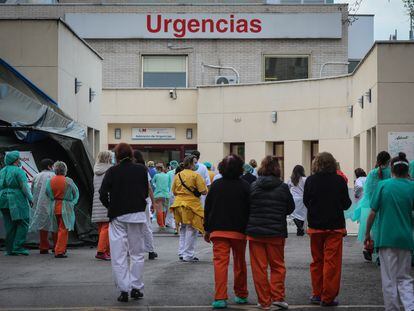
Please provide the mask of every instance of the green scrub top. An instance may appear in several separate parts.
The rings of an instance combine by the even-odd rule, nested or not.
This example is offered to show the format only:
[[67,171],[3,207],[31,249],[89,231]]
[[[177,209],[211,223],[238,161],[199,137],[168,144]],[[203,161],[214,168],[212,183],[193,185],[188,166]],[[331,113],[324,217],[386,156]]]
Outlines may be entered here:
[[175,172],[176,170],[174,169],[169,171],[168,170],[167,174],[170,180],[170,192],[172,192],[172,184],[175,176]]
[[414,160],[410,162],[409,167],[409,172],[411,179],[414,179]]
[[0,172],[0,209],[9,209],[12,221],[26,219],[30,219],[30,207],[29,202],[33,201],[33,199],[25,172],[19,167],[12,165],[6,165]]
[[170,184],[170,180],[169,176],[165,173],[161,172],[163,173],[158,173],[153,177],[152,182],[155,188],[154,189],[154,198],[169,198],[170,196],[170,189],[171,185]]
[[374,236],[374,242],[377,248],[394,248],[414,250],[413,229],[413,221],[412,214],[414,207],[414,182],[407,179],[399,178],[392,178],[379,183],[371,201],[371,208],[377,213],[375,221],[377,225],[377,230]]

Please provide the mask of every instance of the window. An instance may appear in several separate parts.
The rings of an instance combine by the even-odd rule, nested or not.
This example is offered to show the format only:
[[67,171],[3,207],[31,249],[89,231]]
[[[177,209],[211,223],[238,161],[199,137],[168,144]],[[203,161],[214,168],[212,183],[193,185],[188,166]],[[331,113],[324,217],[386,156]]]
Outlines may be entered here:
[[311,141],[311,171],[312,169],[312,165],[313,161],[318,153],[319,153],[319,141]]
[[280,165],[281,171],[281,179],[284,180],[284,142],[275,142],[273,145],[273,155],[277,158]]
[[360,60],[349,60],[348,63],[349,61],[348,69],[348,73],[352,73],[360,62]]
[[245,144],[243,143],[231,143],[230,146],[230,154],[234,154],[240,156],[244,161],[245,155]]
[[265,56],[264,65],[264,82],[275,81],[289,80],[300,79],[304,79],[308,78],[309,74],[308,73],[309,69],[308,58],[307,56],[299,56],[295,57],[287,56]]
[[187,87],[187,56],[180,55],[176,56],[170,55],[157,55],[147,56],[142,57],[142,87],[154,87],[158,88],[167,87]]

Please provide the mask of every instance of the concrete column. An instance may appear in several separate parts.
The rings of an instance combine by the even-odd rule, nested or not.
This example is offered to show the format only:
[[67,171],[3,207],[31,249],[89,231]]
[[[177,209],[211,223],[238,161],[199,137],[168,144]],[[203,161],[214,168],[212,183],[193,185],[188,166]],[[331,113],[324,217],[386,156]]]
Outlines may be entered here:
[[108,150],[108,124],[106,119],[102,118],[101,120],[100,143],[100,150]]
[[367,157],[368,151],[368,138],[367,131],[363,131],[365,132],[361,132],[360,137],[360,155],[359,153],[360,159],[360,167],[364,169],[367,173],[369,171],[369,167],[368,156]]
[[260,142],[246,142],[245,145],[245,161],[248,163],[251,159],[255,159],[260,166],[260,164],[261,160],[267,155],[273,155],[272,144],[271,142],[266,142],[262,141]]
[[201,154],[201,160],[202,162],[207,161],[211,162],[216,168],[218,164],[221,160],[222,160],[225,155],[228,155],[229,151],[226,152],[226,149],[225,144],[221,143],[198,143],[197,148],[198,150]]

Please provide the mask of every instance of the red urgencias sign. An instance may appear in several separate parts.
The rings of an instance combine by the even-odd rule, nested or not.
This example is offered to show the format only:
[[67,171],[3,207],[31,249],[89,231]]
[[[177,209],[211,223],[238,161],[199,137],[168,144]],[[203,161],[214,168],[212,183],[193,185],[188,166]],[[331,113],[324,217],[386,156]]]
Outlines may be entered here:
[[228,32],[233,33],[260,33],[262,30],[262,21],[258,18],[247,19],[243,18],[236,18],[234,14],[230,14],[228,18],[222,18],[215,20],[211,18],[203,18],[199,19],[193,18],[165,18],[160,13],[155,16],[151,15],[146,15],[146,22],[147,30],[152,33],[157,33],[162,32],[167,33],[172,32],[175,38],[184,38],[188,32],[191,33],[224,33]]

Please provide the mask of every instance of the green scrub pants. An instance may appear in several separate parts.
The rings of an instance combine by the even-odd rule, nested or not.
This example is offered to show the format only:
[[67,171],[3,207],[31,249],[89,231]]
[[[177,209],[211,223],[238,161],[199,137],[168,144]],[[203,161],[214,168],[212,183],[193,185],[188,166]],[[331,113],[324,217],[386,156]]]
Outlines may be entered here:
[[17,220],[13,221],[11,217],[9,209],[1,209],[3,217],[6,234],[5,242],[7,255],[17,255],[21,254],[23,255],[27,255],[30,253],[22,246],[26,241],[26,237],[28,230],[29,226],[29,222],[25,219]]

